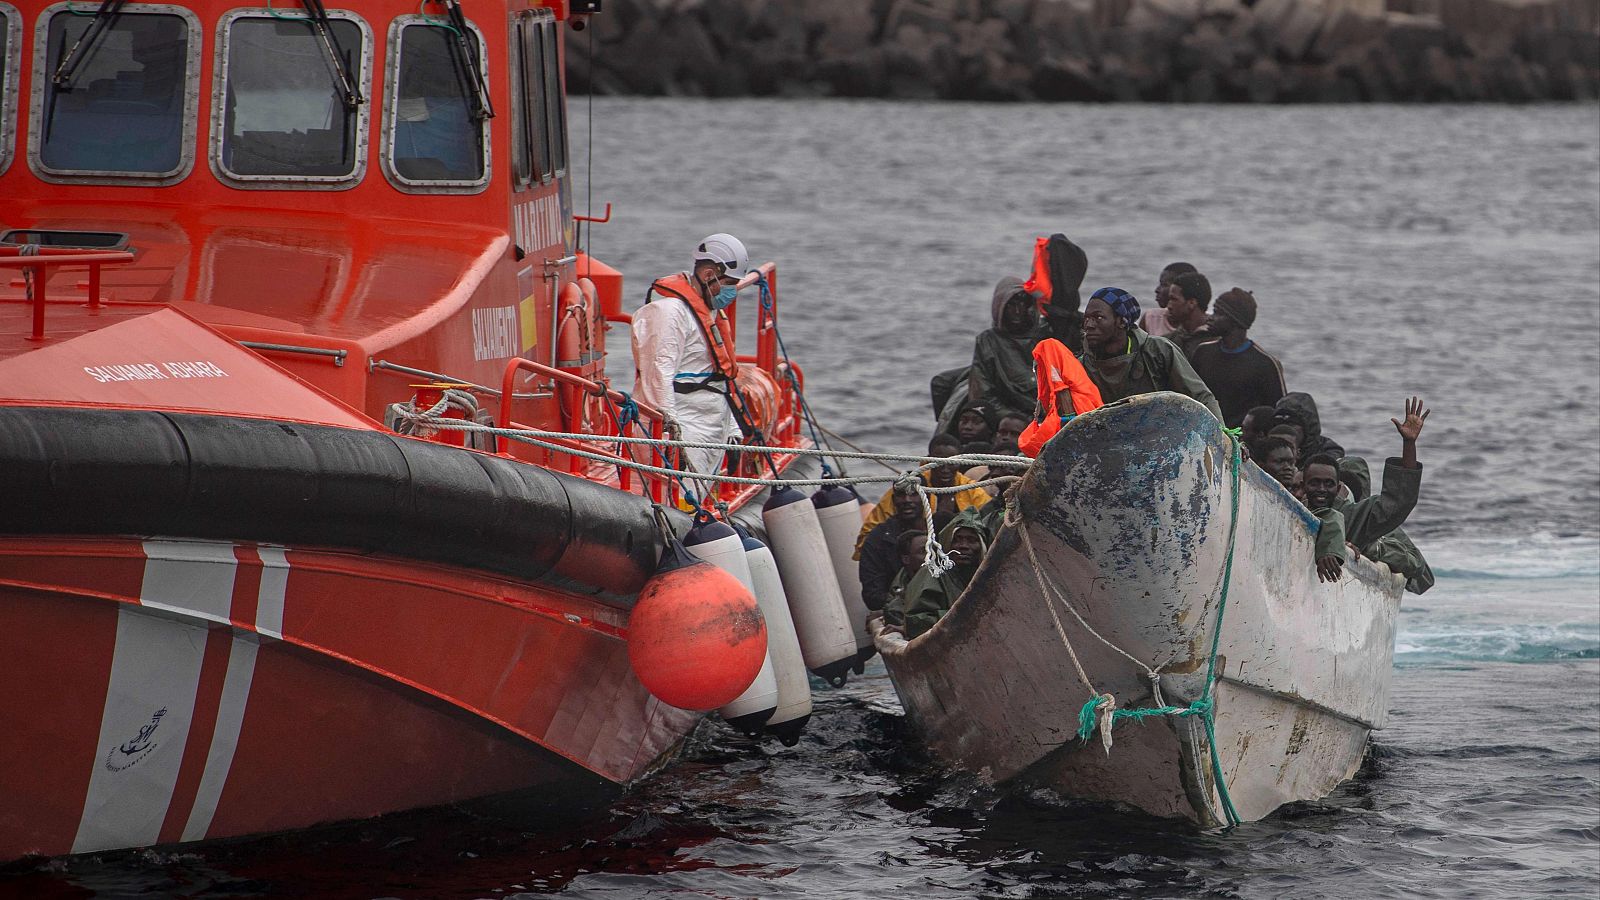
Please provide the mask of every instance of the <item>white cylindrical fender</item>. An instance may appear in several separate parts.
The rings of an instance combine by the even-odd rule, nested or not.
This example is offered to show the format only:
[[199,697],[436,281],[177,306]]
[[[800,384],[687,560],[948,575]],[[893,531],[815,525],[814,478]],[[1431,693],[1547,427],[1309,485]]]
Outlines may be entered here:
[[[742,540],[733,528],[702,513],[696,516],[695,524],[683,538],[682,543],[692,555],[731,574],[756,597],[756,591],[746,559]],[[723,718],[735,728],[748,734],[758,734],[778,705],[777,681],[770,651],[771,625],[770,619],[767,624],[769,637],[769,649],[761,668],[754,681],[739,697],[719,710]]]
[[742,535],[746,559],[755,589],[755,595],[767,626],[768,638],[768,654],[776,679],[778,696],[776,709],[765,725],[766,730],[778,737],[785,746],[795,746],[812,712],[812,699],[802,651],[775,559],[767,545],[750,535]]
[[791,487],[775,487],[763,508],[763,518],[807,669],[838,687],[842,685],[858,654],[855,633],[848,618],[816,510],[807,496]]
[[817,490],[811,498],[816,510],[846,612],[849,617],[858,651],[856,670],[860,675],[862,664],[876,652],[867,624],[869,612],[861,597],[858,562],[853,559],[856,540],[862,526],[859,497],[846,487],[825,485]]

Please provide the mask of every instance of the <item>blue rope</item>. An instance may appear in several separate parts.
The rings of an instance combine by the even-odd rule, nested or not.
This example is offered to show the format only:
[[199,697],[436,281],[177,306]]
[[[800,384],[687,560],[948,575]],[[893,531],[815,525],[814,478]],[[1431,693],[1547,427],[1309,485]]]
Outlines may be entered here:
[[[619,391],[623,398],[620,405],[607,395],[606,401],[618,434],[624,434],[626,425],[641,422],[640,413],[637,405],[629,392]],[[681,495],[693,506],[699,507],[699,499],[690,489],[685,479],[675,474],[672,479],[677,483]],[[675,468],[657,444],[648,444],[662,468]]]
[[[797,397],[803,417],[812,435],[814,445],[832,451],[832,446],[822,437],[814,416],[795,375],[793,367],[778,325],[776,315],[772,316],[772,327],[780,352],[784,359],[786,376]],[[761,308],[765,311],[772,312],[772,300],[770,288],[764,274],[758,277]],[[820,464],[823,477],[832,477],[833,472],[825,460]],[[841,474],[847,474],[843,463],[836,458]]]
[[[1132,720],[1140,723],[1147,718],[1164,716],[1181,717],[1199,716],[1204,723],[1213,775],[1228,829],[1238,825],[1241,819],[1232,801],[1221,766],[1216,742],[1213,690],[1217,678],[1216,663],[1231,579],[1236,542],[1239,498],[1241,455],[1238,428],[1223,431],[1229,436],[1232,450],[1232,486],[1231,513],[1227,550],[1217,613],[1207,662],[1205,684],[1201,696],[1186,707],[1169,706],[1125,709],[1115,709],[1110,712],[1113,729],[1120,722]],[[1079,713],[1078,739],[1087,741],[1095,731],[1101,695],[1095,695],[1085,703]]]

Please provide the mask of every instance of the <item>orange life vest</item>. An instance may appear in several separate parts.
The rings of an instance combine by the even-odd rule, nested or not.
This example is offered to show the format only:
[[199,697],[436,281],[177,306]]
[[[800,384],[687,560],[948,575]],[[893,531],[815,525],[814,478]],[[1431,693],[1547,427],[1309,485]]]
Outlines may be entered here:
[[651,287],[651,291],[683,300],[692,311],[711,352],[717,372],[731,381],[737,377],[738,371],[732,324],[727,315],[711,309],[688,276],[682,272],[656,280]]

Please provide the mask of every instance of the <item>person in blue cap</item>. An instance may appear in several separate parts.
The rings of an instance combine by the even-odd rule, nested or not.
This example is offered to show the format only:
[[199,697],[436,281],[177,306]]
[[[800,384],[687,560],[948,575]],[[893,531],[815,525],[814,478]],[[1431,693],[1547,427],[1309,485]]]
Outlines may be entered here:
[[1176,345],[1161,337],[1149,335],[1139,327],[1140,309],[1138,302],[1130,293],[1115,287],[1105,287],[1095,291],[1083,312],[1084,350],[1078,357],[1107,404],[1134,395],[1165,390],[1183,394],[1201,403],[1221,421],[1222,415],[1216,399]]

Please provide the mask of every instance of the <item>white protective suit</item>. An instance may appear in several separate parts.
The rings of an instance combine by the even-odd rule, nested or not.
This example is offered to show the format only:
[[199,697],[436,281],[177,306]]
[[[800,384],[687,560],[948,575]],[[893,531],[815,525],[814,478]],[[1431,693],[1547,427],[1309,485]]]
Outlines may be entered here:
[[[632,349],[636,365],[634,396],[679,423],[682,440],[723,443],[739,432],[721,385],[716,391],[704,390],[686,394],[674,393],[673,384],[676,375],[701,376],[691,380],[700,380],[714,369],[713,357],[693,312],[683,300],[673,296],[659,294],[634,314],[632,324]],[[687,450],[685,456],[693,470],[700,473],[714,473],[721,464],[722,450]]]

